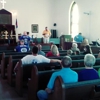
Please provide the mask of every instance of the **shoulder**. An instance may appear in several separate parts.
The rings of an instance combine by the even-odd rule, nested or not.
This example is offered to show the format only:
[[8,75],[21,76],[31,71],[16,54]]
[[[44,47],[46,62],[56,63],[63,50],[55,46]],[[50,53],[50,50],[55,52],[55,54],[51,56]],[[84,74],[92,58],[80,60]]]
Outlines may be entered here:
[[18,48],[21,46],[19,45],[17,46],[15,47]]
[[21,59],[27,58],[31,58],[35,56],[31,55],[26,55],[26,56]]
[[71,69],[71,71],[70,69],[71,73],[75,74],[73,75],[78,75],[77,72]]
[[38,58],[47,58],[42,55],[37,55]]
[[46,53],[48,54],[52,54],[52,52],[50,51],[48,52]]

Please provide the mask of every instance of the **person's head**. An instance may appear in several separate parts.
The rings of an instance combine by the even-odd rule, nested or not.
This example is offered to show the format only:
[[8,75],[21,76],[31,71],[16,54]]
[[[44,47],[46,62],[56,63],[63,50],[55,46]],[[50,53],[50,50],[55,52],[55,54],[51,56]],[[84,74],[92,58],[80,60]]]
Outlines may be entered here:
[[46,32],[48,29],[48,27],[45,27]]
[[38,52],[38,47],[37,46],[33,46],[32,50],[32,54],[37,54]]
[[52,45],[51,47],[51,51],[55,57],[58,53],[59,55],[58,47],[56,45]]
[[41,51],[42,50],[42,46],[39,44],[36,46],[38,47],[38,51]]
[[79,35],[82,35],[82,33],[79,33]]
[[20,45],[24,45],[24,40],[20,40]]
[[29,35],[29,32],[27,32],[27,35]]
[[24,30],[23,35],[27,35],[27,32],[25,31]]
[[69,56],[65,56],[64,58],[63,56],[61,63],[64,68],[67,68],[72,66],[72,60]]
[[73,53],[73,51],[71,50],[67,50],[67,55],[72,55]]
[[89,45],[88,39],[85,38],[83,41],[84,46]]
[[90,46],[88,45],[86,45],[84,49],[85,52],[88,53],[92,54],[92,51]]
[[84,58],[84,63],[86,67],[93,67],[94,63],[95,65],[96,60],[95,56],[91,54],[86,54]]
[[77,43],[73,43],[72,46],[72,48],[77,48],[78,47]]

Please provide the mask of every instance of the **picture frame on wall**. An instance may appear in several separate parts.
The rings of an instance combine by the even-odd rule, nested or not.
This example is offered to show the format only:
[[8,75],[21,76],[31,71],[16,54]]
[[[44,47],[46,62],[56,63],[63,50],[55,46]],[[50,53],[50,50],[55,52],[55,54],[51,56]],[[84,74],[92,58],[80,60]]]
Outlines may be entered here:
[[33,24],[32,23],[31,28],[32,33],[38,33],[38,24]]

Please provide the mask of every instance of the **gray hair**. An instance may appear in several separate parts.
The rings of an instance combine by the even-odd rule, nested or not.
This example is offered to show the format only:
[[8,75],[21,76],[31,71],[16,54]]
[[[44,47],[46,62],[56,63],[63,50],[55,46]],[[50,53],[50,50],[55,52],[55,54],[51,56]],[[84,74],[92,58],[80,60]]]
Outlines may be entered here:
[[91,67],[95,64],[96,60],[97,59],[93,56],[95,55],[90,54],[86,54],[84,58],[84,62],[85,66],[90,67]]
[[72,47],[77,48],[78,47],[77,43],[73,43],[72,46]]
[[39,51],[43,50],[42,49],[42,47],[39,43],[37,46]]
[[62,58],[62,66],[66,68],[67,67],[71,67],[72,63],[72,59],[68,56],[66,56]]

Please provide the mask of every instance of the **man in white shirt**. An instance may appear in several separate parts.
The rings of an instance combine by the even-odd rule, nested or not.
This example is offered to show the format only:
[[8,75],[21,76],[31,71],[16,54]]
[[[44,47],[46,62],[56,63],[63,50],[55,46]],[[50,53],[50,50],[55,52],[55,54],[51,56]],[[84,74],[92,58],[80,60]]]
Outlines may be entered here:
[[[36,63],[40,63],[45,62],[46,63],[59,62],[60,63],[62,61],[55,59],[49,59],[41,55],[38,55],[38,47],[36,46],[34,46],[32,50],[32,54],[31,55],[27,55],[21,59],[22,61],[23,66],[25,64],[30,64],[34,63],[32,64]],[[17,63],[14,69],[15,72],[17,69],[17,67],[18,63]]]

